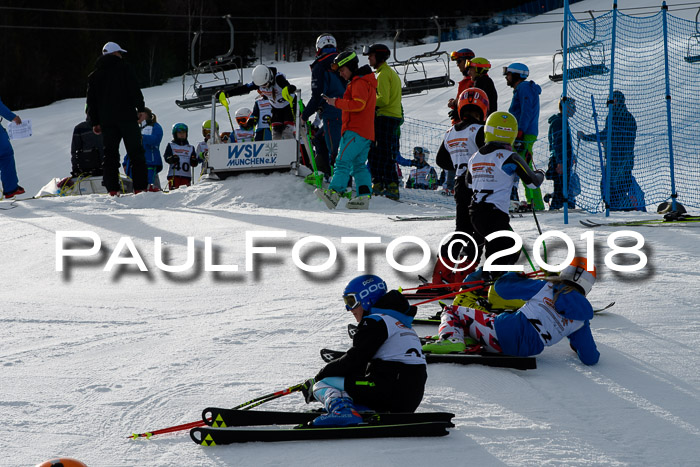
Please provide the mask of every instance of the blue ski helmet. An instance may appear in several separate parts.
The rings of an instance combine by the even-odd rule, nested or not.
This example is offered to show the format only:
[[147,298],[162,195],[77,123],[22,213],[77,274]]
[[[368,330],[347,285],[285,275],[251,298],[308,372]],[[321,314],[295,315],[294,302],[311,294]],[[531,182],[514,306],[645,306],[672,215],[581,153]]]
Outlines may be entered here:
[[348,283],[343,293],[343,298],[348,312],[360,305],[366,312],[370,312],[373,305],[384,295],[388,292],[386,283],[379,277],[375,275],[359,275]]
[[503,68],[503,73],[504,77],[508,72],[514,73],[513,74],[518,76],[522,79],[526,79],[529,75],[529,68],[525,64],[519,63],[513,63]]
[[172,130],[172,136],[175,137],[177,132],[184,131],[187,135],[188,133],[188,128],[186,124],[182,123],[177,123],[173,125]]

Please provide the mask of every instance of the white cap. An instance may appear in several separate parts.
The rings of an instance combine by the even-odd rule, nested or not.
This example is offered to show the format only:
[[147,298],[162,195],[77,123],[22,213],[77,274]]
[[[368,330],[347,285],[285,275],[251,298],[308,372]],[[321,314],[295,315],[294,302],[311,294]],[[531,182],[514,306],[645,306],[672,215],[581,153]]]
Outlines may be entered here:
[[110,53],[119,52],[126,52],[128,51],[122,49],[117,43],[113,42],[107,42],[103,47],[102,51],[103,55],[112,54]]

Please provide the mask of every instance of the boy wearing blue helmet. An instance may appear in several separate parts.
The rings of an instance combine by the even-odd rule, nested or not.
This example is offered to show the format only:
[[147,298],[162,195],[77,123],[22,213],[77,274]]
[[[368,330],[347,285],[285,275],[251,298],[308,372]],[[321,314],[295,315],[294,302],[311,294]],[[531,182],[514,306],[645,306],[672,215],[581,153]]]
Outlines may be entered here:
[[329,363],[313,378],[307,381],[303,391],[308,403],[314,400],[324,403],[327,413],[316,418],[312,424],[316,426],[346,426],[362,423],[362,418],[357,412],[354,404],[360,404],[373,410],[385,412],[414,412],[422,400],[427,377],[425,357],[422,353],[420,339],[410,325],[417,310],[396,290],[388,291],[385,281],[374,275],[361,275],[349,282],[343,294],[346,309],[351,312],[360,325],[353,339],[353,346],[341,357]]

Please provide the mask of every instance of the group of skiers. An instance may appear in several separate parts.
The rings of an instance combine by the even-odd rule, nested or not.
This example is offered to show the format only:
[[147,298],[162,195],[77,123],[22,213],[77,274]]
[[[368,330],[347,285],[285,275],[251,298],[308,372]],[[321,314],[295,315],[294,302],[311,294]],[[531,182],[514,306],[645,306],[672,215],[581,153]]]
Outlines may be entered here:
[[492,287],[489,293],[518,307],[516,312],[491,313],[480,309],[457,305],[447,306],[442,311],[438,340],[423,345],[412,325],[417,310],[398,290],[389,290],[387,284],[377,275],[361,275],[350,281],[342,292],[345,306],[359,324],[350,349],[341,357],[330,362],[304,384],[302,391],[307,403],[318,400],[327,410],[311,423],[315,426],[344,426],[360,424],[363,420],[359,410],[371,410],[379,412],[414,412],[422,400],[427,379],[425,353],[458,353],[475,346],[488,353],[516,356],[534,356],[566,337],[583,364],[596,365],[600,356],[591,332],[589,321],[593,318],[594,312],[586,297],[596,281],[596,267],[589,266],[585,258],[576,258],[558,275],[551,275],[541,280],[510,272],[493,282],[483,282],[483,288]]

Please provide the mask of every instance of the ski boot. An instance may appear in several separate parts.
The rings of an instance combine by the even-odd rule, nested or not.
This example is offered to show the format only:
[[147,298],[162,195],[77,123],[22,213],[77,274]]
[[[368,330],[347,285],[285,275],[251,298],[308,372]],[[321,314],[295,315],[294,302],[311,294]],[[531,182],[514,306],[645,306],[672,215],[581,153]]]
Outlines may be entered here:
[[312,421],[312,425],[318,427],[335,427],[357,425],[363,422],[363,418],[356,410],[351,399],[347,397],[338,397],[327,402],[327,413],[316,418]]
[[370,201],[370,195],[359,195],[359,196],[352,198],[347,202],[346,206],[348,209],[363,210],[368,210]]
[[390,182],[392,183],[389,183],[384,191],[384,196],[391,200],[398,201],[400,197],[398,183],[394,182]]
[[436,342],[426,344],[421,347],[424,352],[429,352],[435,354],[444,354],[465,352],[468,347],[478,346],[478,342],[470,337],[466,337],[465,339],[453,338],[448,338],[442,339]]
[[341,197],[341,194],[333,190],[323,190],[318,188],[313,191],[317,197],[326,204],[327,207],[332,210],[336,208],[339,201]]

